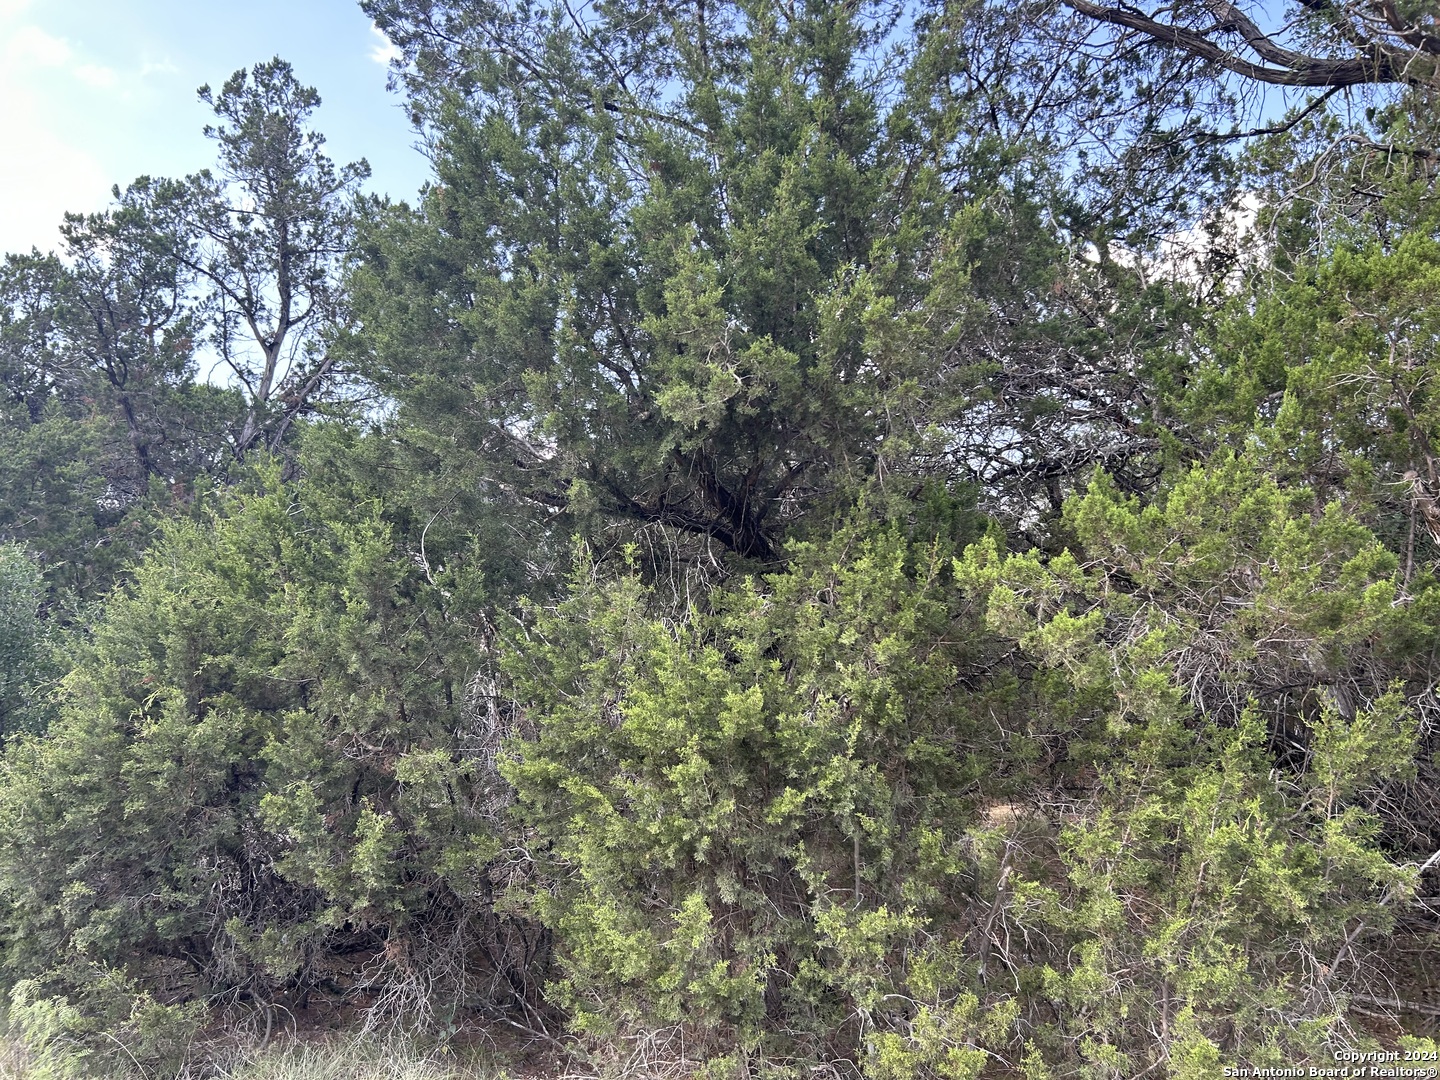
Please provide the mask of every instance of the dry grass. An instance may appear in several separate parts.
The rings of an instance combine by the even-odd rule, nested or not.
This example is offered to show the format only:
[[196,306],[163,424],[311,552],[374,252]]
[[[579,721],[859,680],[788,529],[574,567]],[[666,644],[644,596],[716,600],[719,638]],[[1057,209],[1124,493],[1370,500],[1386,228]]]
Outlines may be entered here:
[[[494,1055],[484,1050],[426,1046],[403,1040],[384,1040],[337,1036],[307,1040],[281,1039],[266,1047],[237,1048],[224,1056],[226,1060],[190,1065],[177,1080],[504,1080],[513,1074],[497,1062]],[[9,1041],[0,1041],[0,1080],[157,1080],[135,1066],[109,1075],[87,1071],[82,1062],[77,1070],[56,1072],[32,1061],[23,1048]]]
[[426,1050],[409,1043],[332,1038],[320,1042],[295,1043],[244,1053],[222,1071],[215,1074],[217,1080],[500,1080],[506,1075],[489,1056],[470,1052],[459,1053],[448,1048]]
[[16,1044],[8,1040],[0,1040],[0,1080],[30,1080],[31,1076],[27,1054]]

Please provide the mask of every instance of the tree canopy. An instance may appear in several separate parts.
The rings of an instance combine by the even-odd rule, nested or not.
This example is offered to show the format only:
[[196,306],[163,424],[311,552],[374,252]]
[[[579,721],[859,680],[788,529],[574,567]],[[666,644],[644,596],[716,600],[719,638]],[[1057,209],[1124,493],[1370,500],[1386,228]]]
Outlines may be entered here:
[[[413,201],[359,194],[366,165],[334,166],[314,128],[320,98],[278,57],[204,89],[217,163],[182,179],[139,177],[101,214],[66,216],[58,252],[7,255],[0,269],[0,973],[12,1034],[51,1075],[196,1075],[219,1030],[330,1015],[442,1034],[503,1028],[565,1056],[566,1075],[829,1076],[880,1080],[1208,1078],[1232,1069],[1333,1067],[1337,1054],[1406,1051],[1432,1061],[1440,833],[1435,659],[1440,638],[1440,410],[1434,390],[1440,274],[1434,169],[1435,22],[1426,7],[1396,3],[1182,4],[1159,10],[1093,3],[562,3],[366,0],[362,7],[401,52],[393,73],[435,169]],[[1298,88],[1279,110],[1250,95],[1257,82]]]

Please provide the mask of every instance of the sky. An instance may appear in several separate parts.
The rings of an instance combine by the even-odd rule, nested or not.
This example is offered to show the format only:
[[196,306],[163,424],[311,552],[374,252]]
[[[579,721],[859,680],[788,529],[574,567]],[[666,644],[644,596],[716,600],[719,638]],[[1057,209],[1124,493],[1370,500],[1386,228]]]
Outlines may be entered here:
[[300,82],[317,88],[323,102],[311,121],[327,138],[327,153],[338,165],[364,157],[374,170],[366,189],[410,200],[429,175],[429,164],[417,149],[399,96],[384,89],[391,46],[350,0],[0,0],[0,252],[51,250],[58,244],[58,226],[65,211],[99,211],[109,203],[112,184],[125,185],[140,175],[183,176],[214,164],[214,146],[201,132],[214,115],[195,95],[206,82],[217,89],[233,71],[278,56],[290,61]]

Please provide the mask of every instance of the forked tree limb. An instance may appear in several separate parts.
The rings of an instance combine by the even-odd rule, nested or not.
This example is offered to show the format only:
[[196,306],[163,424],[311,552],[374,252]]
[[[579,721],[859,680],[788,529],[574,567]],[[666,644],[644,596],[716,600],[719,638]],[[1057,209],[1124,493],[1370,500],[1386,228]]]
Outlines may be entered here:
[[[1217,20],[1217,29],[1240,36],[1259,61],[1247,60],[1202,31],[1158,20],[1133,7],[1121,4],[1108,5],[1085,0],[1063,0],[1066,6],[1088,18],[1145,34],[1159,44],[1173,47],[1247,79],[1279,86],[1343,88],[1349,86],[1387,84],[1440,89],[1440,39],[1412,27],[1392,28],[1394,35],[1411,47],[1406,50],[1378,40],[1352,41],[1358,55],[1341,58],[1319,57],[1284,47],[1228,0],[1212,0],[1206,5]],[[1320,0],[1313,0],[1305,6],[1331,6]]]

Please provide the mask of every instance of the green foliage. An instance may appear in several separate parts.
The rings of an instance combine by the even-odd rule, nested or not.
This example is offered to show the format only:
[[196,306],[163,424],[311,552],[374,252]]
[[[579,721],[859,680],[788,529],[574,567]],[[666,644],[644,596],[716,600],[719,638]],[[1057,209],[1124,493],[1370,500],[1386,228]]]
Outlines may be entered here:
[[29,1060],[30,1072],[40,1080],[68,1080],[79,1075],[86,1058],[90,1056],[90,1051],[75,1039],[75,1034],[83,1029],[85,1022],[79,1011],[62,998],[37,998],[35,983],[23,979],[12,991],[8,1017],[8,1035],[23,1047]]
[[[1252,458],[1229,457],[1191,471],[1150,507],[1125,498],[1101,477],[1066,510],[1085,557],[1001,556],[993,544],[971,547],[956,569],[967,590],[986,598],[989,624],[1061,677],[1054,693],[1082,695],[1088,706],[1081,715],[1057,701],[1073,766],[1094,776],[1078,809],[1058,835],[1063,880],[1050,868],[1015,887],[1029,901],[1021,922],[1073,945],[1067,962],[1046,964],[1038,990],[1059,1009],[1060,1023],[1034,1037],[1041,1058],[1064,1061],[1067,1044],[1079,1048],[1078,1076],[1124,1074],[1147,1067],[1162,1053],[1175,1067],[1200,1076],[1222,1046],[1228,1059],[1275,1065],[1324,1056],[1324,1040],[1344,1010],[1331,978],[1364,936],[1384,936],[1416,883],[1374,807],[1397,797],[1416,766],[1417,721],[1430,688],[1402,677],[1437,632],[1432,585],[1416,596],[1405,592],[1395,557],[1336,504],[1317,510],[1312,492],[1282,489]],[[1304,1024],[1281,1025],[1280,1016],[1305,1017]],[[1158,1030],[1158,1044],[1139,1034]]]
[[532,735],[510,744],[502,769],[517,793],[517,813],[529,832],[548,841],[531,909],[557,931],[564,976],[558,990],[581,1030],[616,1033],[649,1024],[684,1026],[696,1052],[727,1049],[809,1060],[911,1012],[901,956],[929,934],[945,935],[946,888],[970,861],[956,852],[969,810],[984,794],[1003,788],[1004,733],[987,714],[1008,707],[1004,687],[969,693],[955,682],[957,667],[976,657],[976,644],[952,598],[944,548],[905,541],[894,529],[849,529],[827,544],[797,551],[794,570],[729,589],[713,612],[692,611],[679,621],[650,616],[651,594],[632,576],[607,583],[583,563],[568,598],[551,610],[535,609],[504,660]]
[[193,276],[209,313],[210,343],[236,381],[244,404],[228,439],[237,459],[256,448],[281,454],[296,419],[313,409],[332,392],[334,358],[327,355],[323,339],[345,323],[344,302],[339,291],[339,266],[352,244],[352,196],[371,171],[363,159],[337,169],[323,151],[325,137],[308,124],[321,99],[315,90],[300,83],[289,64],[277,57],[233,73],[216,93],[206,84],[197,93],[220,122],[203,130],[217,145],[217,166],[176,183],[174,197],[183,235],[173,251]]
[[[335,948],[367,952],[402,971],[445,936],[454,956],[451,984],[425,985],[438,999],[468,992],[474,943],[484,918],[485,865],[494,849],[485,809],[489,779],[483,748],[469,749],[463,674],[472,632],[437,609],[441,594],[410,558],[396,555],[396,538],[368,503],[341,505],[319,490],[297,491],[262,469],[248,483],[216,497],[195,518],[169,521],[127,590],[111,598],[63,685],[59,716],[45,737],[19,740],[10,748],[0,786],[0,889],[4,895],[8,967],[68,994],[96,964],[151,985],[158,980],[206,995],[304,996],[318,981],[335,978],[326,959]],[[393,1008],[430,1009],[432,1001],[422,988],[399,980]]]
[[[114,203],[102,213],[65,215],[60,255],[5,255],[0,273],[0,539],[20,541],[44,556],[51,586],[61,601],[98,599],[149,540],[149,517],[173,511],[256,447],[282,453],[295,442],[296,422],[331,394],[334,362],[320,340],[345,320],[337,270],[351,240],[352,213],[346,197],[369,171],[363,162],[336,170],[322,152],[324,137],[307,126],[319,98],[279,59],[233,75],[217,95],[202,91],[222,124],[206,131],[220,146],[218,173],[202,172],[181,181],[144,176],[113,190]],[[196,358],[208,344],[212,371],[203,379]]]
[[0,737],[7,737],[19,732],[44,730],[50,712],[47,697],[51,681],[58,673],[51,655],[52,644],[46,623],[39,617],[44,595],[44,585],[39,569],[24,550],[13,545],[2,545],[0,549]]
[[1437,290],[1440,286],[1440,249],[1432,238],[1413,232],[1388,249],[1377,245],[1338,251],[1295,281],[1261,298],[1252,308],[1238,306],[1214,325],[1215,354],[1197,373],[1186,404],[1202,429],[1224,419],[1230,432],[1243,437],[1256,419],[1268,422],[1259,435],[1271,449],[1275,465],[1316,484],[1335,484],[1362,457],[1376,470],[1426,469],[1423,453],[1435,435],[1434,405],[1424,357],[1435,330]]
[[149,484],[161,474],[184,486],[208,451],[194,431],[225,394],[185,384],[189,357],[175,297],[173,259],[168,272],[146,219],[135,209],[132,189],[113,213],[66,219],[67,263],[52,256],[6,256],[0,278],[0,538],[21,543],[43,559],[49,583],[62,608],[71,595],[91,599],[109,587],[138,544],[129,510],[142,502],[163,502]]
[[81,1080],[96,1076],[175,1076],[187,1062],[204,1010],[198,1002],[170,1005],[160,1004],[117,971],[97,968],[77,991],[78,1005],[63,997],[42,997],[39,982],[23,979],[12,989],[8,1011],[8,1037],[17,1044],[27,1062],[26,1076],[41,1080]]
[[949,154],[963,102],[932,109],[888,46],[894,13],[879,5],[804,5],[796,10],[730,4],[636,18],[604,8],[578,33],[560,8],[516,4],[491,8],[375,2],[367,8],[421,66],[447,75],[414,83],[411,104],[434,128],[438,179],[416,206],[374,206],[350,286],[367,332],[353,342],[357,364],[398,403],[395,433],[436,464],[459,499],[483,497],[550,540],[549,553],[576,532],[603,548],[647,525],[691,553],[698,543],[774,565],[785,539],[828,524],[868,484],[898,471],[912,477],[920,461],[942,479],[983,435],[956,435],[958,412],[986,375],[994,330],[1040,307],[1059,251],[1034,182]]
[[91,597],[111,586],[130,545],[119,526],[125,514],[109,500],[105,467],[116,431],[99,417],[76,421],[62,415],[46,416],[34,424],[11,415],[0,429],[0,532],[7,544],[17,543],[44,556],[48,575],[59,592]]
[[[178,181],[139,178],[102,214],[67,216],[61,256],[9,256],[0,268],[0,944],[12,1037],[42,1076],[218,1073],[197,1042],[216,1017],[264,1025],[322,999],[364,1020],[452,1034],[477,1018],[555,1037],[591,1064],[718,1077],[830,1075],[895,1080],[1109,1080],[1317,1062],[1365,1041],[1358,1009],[1425,1010],[1440,811],[1434,660],[1440,625],[1440,415],[1432,388],[1440,279],[1425,160],[1386,170],[1371,209],[1335,234],[1334,207],[1264,206],[1275,240],[1240,286],[1221,247],[1183,284],[1134,252],[1180,225],[1180,204],[1230,176],[1223,146],[1176,161],[1198,124],[1183,63],[1136,52],[1104,71],[1084,52],[1040,71],[1032,32],[1059,30],[1059,9],[823,3],[652,5],[366,0],[405,58],[398,74],[437,171],[414,207],[380,200],[348,205],[365,164],[336,169],[308,124],[319,98],[278,58],[200,92],[216,113],[217,170]],[[1365,120],[1395,137],[1428,129],[1409,99]],[[197,341],[229,366],[233,387],[197,382]],[[1359,132],[1317,114],[1292,139]],[[310,417],[343,397],[366,408],[320,424]],[[1129,132],[1106,161],[1086,157],[1088,143]]]

